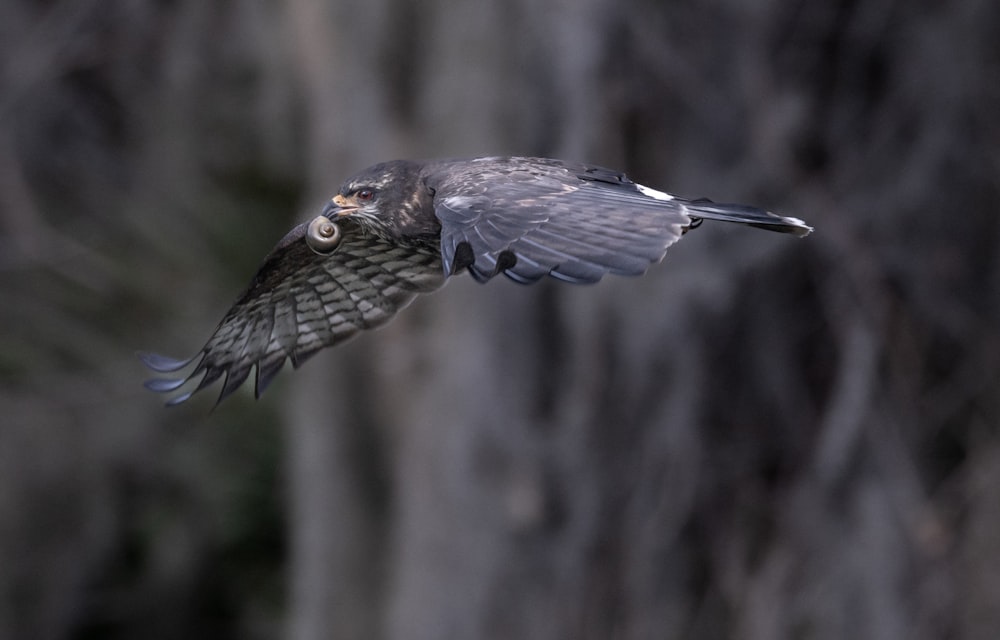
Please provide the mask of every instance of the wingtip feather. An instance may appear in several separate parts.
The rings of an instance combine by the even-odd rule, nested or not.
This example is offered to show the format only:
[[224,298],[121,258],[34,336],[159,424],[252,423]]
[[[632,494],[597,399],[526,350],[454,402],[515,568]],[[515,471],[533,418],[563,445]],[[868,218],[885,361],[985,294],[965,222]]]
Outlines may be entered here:
[[255,398],[259,399],[272,382],[283,367],[287,359],[283,355],[280,360],[267,364],[260,362],[257,363],[256,368],[254,391]]
[[149,390],[158,393],[169,393],[183,386],[189,378],[154,378],[144,381],[143,386]]
[[245,382],[249,375],[250,371],[250,367],[245,367],[240,369],[234,370],[227,372],[222,389],[216,401],[215,406],[218,406],[223,400],[231,395]]
[[136,355],[143,364],[148,368],[159,373],[171,373],[181,369],[190,364],[194,359],[194,357],[184,360],[176,359],[150,352],[141,351],[137,351]]
[[177,406],[187,401],[196,391],[190,391],[175,397],[165,402],[165,407],[172,407]]

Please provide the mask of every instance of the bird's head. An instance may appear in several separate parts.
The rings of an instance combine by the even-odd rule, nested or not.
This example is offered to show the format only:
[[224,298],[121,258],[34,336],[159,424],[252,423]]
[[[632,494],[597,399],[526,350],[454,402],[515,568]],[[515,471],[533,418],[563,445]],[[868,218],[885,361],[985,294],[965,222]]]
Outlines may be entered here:
[[393,161],[372,166],[344,182],[336,195],[329,201],[322,215],[334,222],[350,220],[374,235],[394,241],[405,241],[425,232],[428,221],[436,226],[430,192],[420,177],[420,164],[408,161]]
[[391,206],[392,195],[390,187],[393,177],[389,174],[370,171],[347,180],[324,208],[323,215],[335,222],[346,219],[350,219],[363,227],[382,235],[379,231],[386,225],[387,221],[383,209]]

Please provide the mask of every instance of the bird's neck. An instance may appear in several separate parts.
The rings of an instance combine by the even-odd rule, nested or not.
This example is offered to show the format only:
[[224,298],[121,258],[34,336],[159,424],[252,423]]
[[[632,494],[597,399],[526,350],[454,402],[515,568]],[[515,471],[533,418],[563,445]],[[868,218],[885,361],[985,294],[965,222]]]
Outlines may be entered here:
[[416,189],[412,190],[410,197],[402,201],[394,213],[393,223],[388,226],[396,236],[394,240],[401,243],[417,246],[437,247],[440,240],[441,226],[434,212],[432,193],[421,181]]

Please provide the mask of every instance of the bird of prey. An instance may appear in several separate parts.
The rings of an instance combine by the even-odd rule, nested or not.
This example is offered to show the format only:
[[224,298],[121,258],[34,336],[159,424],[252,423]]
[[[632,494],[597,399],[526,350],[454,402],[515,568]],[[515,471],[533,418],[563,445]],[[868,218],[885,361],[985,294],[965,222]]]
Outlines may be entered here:
[[255,394],[258,398],[288,359],[296,368],[322,348],[344,341],[360,331],[383,325],[420,293],[434,291],[452,276],[465,271],[482,283],[500,274],[527,285],[547,276],[573,283],[594,283],[607,274],[638,276],[663,258],[667,248],[706,219],[733,222],[803,237],[813,230],[799,219],[779,216],[750,206],[684,199],[633,182],[622,173],[596,166],[549,159],[519,157],[489,157],[418,162],[401,160],[377,164],[346,180],[317,218],[295,227],[278,242],[201,351],[189,360],[176,360],[148,352],[138,356],[154,372],[170,374],[192,366],[187,376],[149,379],[144,385],[153,391],[167,393],[193,386],[166,404],[178,404],[225,375],[218,402],[229,396],[255,371]]

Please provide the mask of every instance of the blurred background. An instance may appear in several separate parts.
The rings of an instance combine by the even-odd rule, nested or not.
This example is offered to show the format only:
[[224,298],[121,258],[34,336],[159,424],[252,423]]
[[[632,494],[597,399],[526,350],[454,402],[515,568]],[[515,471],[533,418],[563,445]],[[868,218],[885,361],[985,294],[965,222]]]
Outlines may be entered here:
[[[0,639],[193,638],[811,638],[996,638],[1000,632],[1000,216],[1000,5],[992,0],[772,0],[481,0],[285,0],[4,0],[0,5]],[[639,182],[691,197],[750,203],[806,219],[817,231],[804,240],[715,223],[692,232],[642,279],[609,278],[596,286],[477,284],[465,276],[413,304],[396,321],[283,374],[259,402],[246,389],[213,410],[212,390],[173,410],[144,389],[136,349],[187,357],[198,350],[270,248],[293,224],[311,218],[347,175],[381,159],[496,154],[555,156],[623,169]]]

